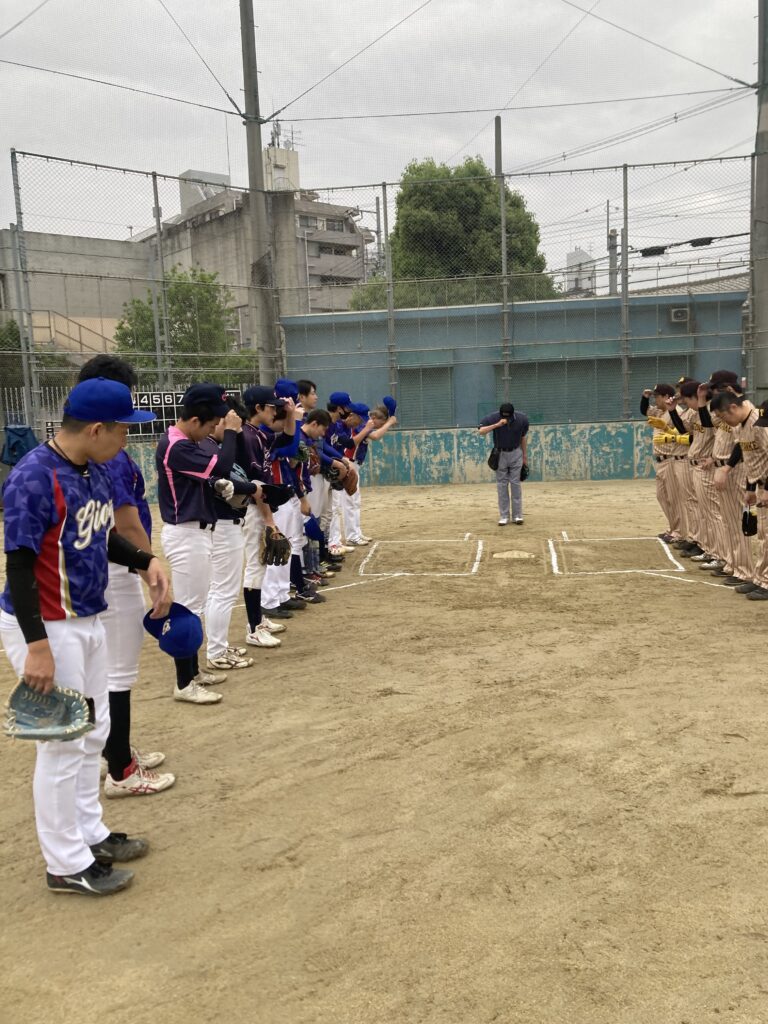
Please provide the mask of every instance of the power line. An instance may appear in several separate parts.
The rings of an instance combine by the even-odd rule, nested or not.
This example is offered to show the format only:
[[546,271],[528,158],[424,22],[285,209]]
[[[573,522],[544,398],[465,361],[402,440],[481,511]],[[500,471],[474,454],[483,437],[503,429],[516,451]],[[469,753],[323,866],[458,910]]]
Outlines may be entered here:
[[236,102],[225,87],[194,43],[169,9],[163,0],[157,0],[160,5],[199,58],[210,74],[232,105],[235,110],[240,116],[244,116],[242,111]]
[[656,94],[554,103],[531,104],[512,107],[470,108],[465,109],[400,112],[370,114],[328,115],[293,118],[288,119],[288,123],[337,121],[424,117],[481,113],[508,112],[576,107],[617,103],[622,103],[690,96],[743,92],[741,86],[727,89],[696,90],[662,94]]
[[28,20],[51,0],[41,0],[41,2],[24,16],[0,34],[0,41],[12,33],[15,29],[19,27]]
[[623,132],[594,141],[556,155],[514,167],[514,172],[536,170],[575,156],[581,156],[600,151],[639,138],[668,126],[714,110],[752,94],[753,90],[749,87],[723,97],[690,107],[657,120],[636,126]]
[[342,63],[324,76],[311,86],[285,104],[266,118],[263,122],[268,122],[273,120],[286,109],[315,89],[346,66],[419,12],[430,4],[433,0],[425,0],[420,5]]
[[[502,110],[507,108],[511,104],[542,68],[586,19],[589,13],[597,7],[601,0],[595,0],[590,11],[586,12],[583,16],[559,41],[549,52],[534,70],[504,105]],[[490,125],[491,121],[487,121],[467,142],[447,158],[446,163],[448,163],[475,141],[482,132]],[[500,113],[499,109],[495,113]]]
[[754,87],[754,83],[748,83],[736,77],[729,75],[655,41],[639,33],[635,32],[604,17],[592,13],[592,10],[587,10],[571,0],[562,0],[563,3],[577,10],[584,12],[585,16],[590,16],[615,28],[631,36],[694,65],[714,73],[742,86]]
[[182,104],[233,116],[237,116],[235,111],[230,110],[199,102],[189,100],[133,86],[126,85],[98,78],[11,60],[0,58],[0,64],[14,66],[101,85],[116,89],[171,101]]

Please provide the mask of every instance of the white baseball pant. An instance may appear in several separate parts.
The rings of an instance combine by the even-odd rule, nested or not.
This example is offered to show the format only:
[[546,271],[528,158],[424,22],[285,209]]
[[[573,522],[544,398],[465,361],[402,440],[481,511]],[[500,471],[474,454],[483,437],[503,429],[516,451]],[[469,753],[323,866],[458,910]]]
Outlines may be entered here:
[[[104,823],[100,799],[100,756],[109,731],[106,646],[104,627],[99,615],[80,618],[45,622],[46,629],[55,664],[54,683],[79,691],[94,704],[95,728],[78,739],[66,742],[53,741],[38,743],[33,785],[33,793],[38,840],[49,873],[60,875],[81,873],[93,863],[94,857],[89,847],[103,841],[111,831]],[[15,617],[2,612],[0,616],[0,633],[5,651],[16,675],[22,676],[28,648]]]
[[245,539],[242,521],[219,520],[213,533],[210,587],[206,607],[207,656],[209,660],[223,656],[228,646],[228,634],[232,612],[240,592],[243,576]]
[[331,507],[327,535],[329,548],[342,546],[342,513],[341,496],[342,492],[331,488]]
[[146,611],[144,594],[140,578],[136,573],[131,573],[127,567],[109,563],[109,581],[105,596],[109,608],[100,615],[106,634],[108,692],[120,692],[132,689],[138,678],[140,655],[144,638],[143,619]]
[[201,529],[197,522],[176,525],[164,524],[161,531],[161,540],[163,549],[171,569],[174,599],[202,618],[204,617],[210,582],[213,539],[213,532],[209,529]]
[[[276,511],[273,516],[276,526],[291,543],[291,555],[301,555],[306,540],[299,498],[293,497]],[[290,597],[290,562],[285,565],[267,565],[263,580],[261,605],[264,610],[274,609]]]
[[[341,506],[343,514],[345,536],[348,543],[355,543],[362,538],[361,523],[361,480],[359,480],[357,489],[354,494],[350,495],[345,491],[341,491]],[[358,466],[358,473],[362,471],[362,466]]]
[[266,567],[260,557],[260,553],[262,538],[265,527],[265,521],[260,511],[254,503],[248,503],[243,531],[245,551],[245,567],[243,583],[244,588],[258,590],[262,588]]

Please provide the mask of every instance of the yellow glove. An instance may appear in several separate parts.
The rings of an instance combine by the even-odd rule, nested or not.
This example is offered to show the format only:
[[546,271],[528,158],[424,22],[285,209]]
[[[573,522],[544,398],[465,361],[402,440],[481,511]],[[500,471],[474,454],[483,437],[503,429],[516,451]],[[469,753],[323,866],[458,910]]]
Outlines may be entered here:
[[655,416],[648,416],[647,422],[650,426],[663,431],[669,430],[669,425],[663,418]]
[[666,433],[654,435],[653,442],[654,445],[671,444],[678,441],[678,435]]
[[691,439],[689,434],[679,435],[673,435],[674,442],[680,445],[690,445]]

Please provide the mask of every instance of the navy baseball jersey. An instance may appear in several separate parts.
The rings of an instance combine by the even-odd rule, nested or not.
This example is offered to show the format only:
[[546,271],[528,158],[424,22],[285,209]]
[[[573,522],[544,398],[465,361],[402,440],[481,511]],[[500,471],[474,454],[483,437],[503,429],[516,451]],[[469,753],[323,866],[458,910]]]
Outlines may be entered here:
[[[95,615],[106,609],[105,592],[108,580],[107,539],[115,523],[111,479],[104,467],[90,462],[82,470],[74,466],[47,445],[41,445],[24,457],[11,472],[3,488],[4,512],[4,547],[6,554],[24,547],[37,553],[34,571],[38,586],[42,619],[52,621]],[[14,613],[7,583],[0,601],[0,607],[10,614]]]
[[207,484],[213,473],[219,459],[219,454],[204,451],[199,444],[187,438],[185,434],[173,425],[160,439],[156,452],[156,463],[158,475],[158,501],[163,522],[174,525],[194,521],[211,524],[215,523],[216,517],[213,491]]
[[126,505],[136,506],[141,523],[147,534],[151,539],[152,524],[151,513],[145,495],[145,482],[140,468],[131,458],[124,449],[113,459],[103,464],[112,481],[114,506],[116,510]]
[[268,436],[262,429],[247,422],[243,424],[240,444],[243,452],[242,456],[238,456],[241,464],[250,478],[258,480],[263,483],[268,483],[272,482],[269,454],[271,440],[275,435]]

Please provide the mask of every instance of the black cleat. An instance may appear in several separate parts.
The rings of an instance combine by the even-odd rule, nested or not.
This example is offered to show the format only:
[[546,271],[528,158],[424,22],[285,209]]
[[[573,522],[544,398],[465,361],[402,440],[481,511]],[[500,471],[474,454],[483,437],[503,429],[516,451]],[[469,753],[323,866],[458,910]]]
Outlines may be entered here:
[[270,609],[266,608],[262,608],[262,614],[271,619],[289,619],[293,617],[293,613],[289,610],[285,609],[281,606],[277,606]]
[[737,593],[744,594],[748,594],[755,590],[759,589],[757,585],[750,581],[746,581],[741,583],[735,588]]
[[754,589],[746,595],[748,600],[759,601],[768,600],[768,589],[757,586]]
[[72,893],[93,896],[103,896],[110,895],[123,889],[130,885],[134,877],[133,871],[114,869],[108,865],[103,865],[95,861],[92,865],[83,871],[75,874],[59,876],[47,872],[46,877],[49,890],[55,893]]
[[149,843],[146,839],[138,838],[130,838],[124,833],[110,833],[103,841],[90,847],[91,851],[99,863],[124,862],[135,860],[146,855],[149,850]]
[[738,577],[729,575],[724,577],[722,581],[724,585],[732,587],[737,587],[741,586],[745,582]]
[[300,598],[290,597],[289,599],[281,603],[279,607],[283,610],[291,611],[306,610],[306,602]]
[[321,595],[310,589],[308,589],[299,593],[298,598],[308,604],[319,604],[324,603],[328,600],[325,596]]

